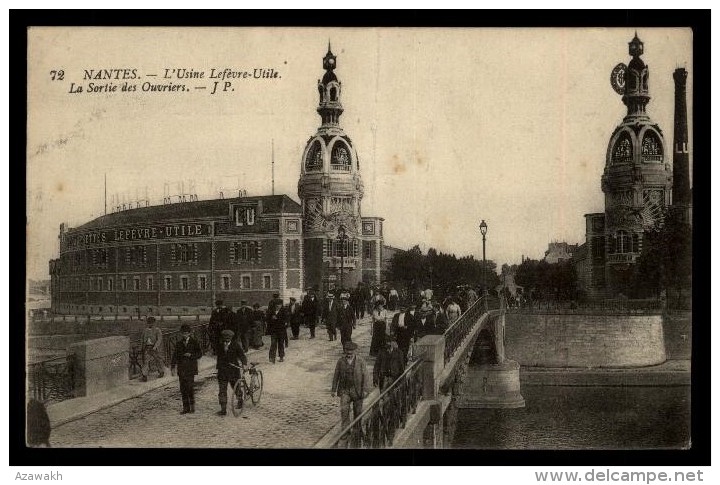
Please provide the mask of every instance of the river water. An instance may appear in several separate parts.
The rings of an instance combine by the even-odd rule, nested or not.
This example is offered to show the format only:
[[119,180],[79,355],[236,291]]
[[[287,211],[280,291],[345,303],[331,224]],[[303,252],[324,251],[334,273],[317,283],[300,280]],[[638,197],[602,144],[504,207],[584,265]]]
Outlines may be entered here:
[[543,386],[523,385],[522,394],[526,402],[525,408],[493,410],[477,409],[461,409],[458,413],[457,425],[453,441],[452,448],[499,449],[648,449],[687,448],[690,440],[690,386],[654,387],[611,387]]

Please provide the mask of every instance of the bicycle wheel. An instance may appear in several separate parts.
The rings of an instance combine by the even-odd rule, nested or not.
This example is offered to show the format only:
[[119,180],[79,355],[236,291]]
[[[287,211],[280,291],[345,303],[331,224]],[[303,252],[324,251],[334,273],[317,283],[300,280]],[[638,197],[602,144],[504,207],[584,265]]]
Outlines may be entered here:
[[257,405],[260,401],[262,395],[263,389],[263,376],[262,371],[258,370],[252,375],[251,374],[250,385],[251,399],[254,405]]
[[245,387],[242,379],[241,378],[236,381],[231,394],[229,404],[233,416],[238,417],[242,414],[243,410],[244,402],[246,397],[245,392]]

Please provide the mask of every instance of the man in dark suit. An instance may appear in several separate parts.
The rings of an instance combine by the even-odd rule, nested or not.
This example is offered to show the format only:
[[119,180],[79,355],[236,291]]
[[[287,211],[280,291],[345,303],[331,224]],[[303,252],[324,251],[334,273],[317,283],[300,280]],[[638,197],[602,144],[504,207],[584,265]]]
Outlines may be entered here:
[[192,336],[189,324],[184,324],[180,327],[181,337],[175,345],[171,360],[171,373],[175,376],[176,368],[179,380],[179,384],[182,400],[183,410],[180,414],[195,413],[194,386],[194,376],[198,374],[198,359],[202,357],[202,351],[199,343],[196,338]]
[[217,356],[217,350],[220,340],[220,334],[223,329],[225,329],[226,323],[229,319],[230,310],[225,306],[223,300],[218,299],[216,302],[216,306],[212,311],[208,327],[212,352]]
[[418,316],[415,320],[414,331],[414,341],[417,342],[417,340],[427,335],[434,334],[435,332],[435,316],[432,308],[428,306],[427,308],[423,308],[418,312]]
[[353,308],[350,306],[349,301],[350,296],[348,292],[341,293],[341,304],[338,308],[337,313],[337,325],[339,328],[341,335],[341,343],[344,344],[352,340],[352,332],[356,325],[355,313]]
[[227,399],[227,386],[230,385],[231,391],[240,376],[240,369],[241,365],[247,365],[247,358],[241,346],[237,341],[233,341],[233,332],[229,330],[223,330],[221,333],[221,341],[218,347],[217,362],[216,367],[218,374],[219,393],[218,394],[219,403],[221,408],[217,415],[226,415]]
[[330,341],[336,340],[337,336],[336,325],[337,327],[337,322],[338,304],[335,300],[334,293],[328,292],[326,296],[326,300],[324,305],[322,318],[327,330],[328,336]]
[[405,308],[401,306],[401,311],[393,316],[390,329],[391,331],[391,336],[397,341],[398,347],[406,363],[410,346],[411,339],[415,328],[415,323],[416,313],[415,308],[411,306],[409,310],[405,310]]
[[406,361],[395,340],[388,339],[383,347],[378,354],[373,370],[373,384],[377,386],[382,392],[396,380],[404,372]]
[[292,339],[297,341],[299,337],[300,327],[302,323],[302,316],[300,306],[296,301],[296,298],[290,296],[289,303],[286,310],[287,314],[287,318],[292,332]]
[[248,305],[246,300],[241,300],[240,308],[237,309],[235,317],[237,324],[237,330],[240,335],[236,335],[236,339],[241,343],[244,351],[247,352],[249,348],[250,340],[250,330],[252,322],[252,315],[253,311],[251,307]]
[[287,337],[286,325],[287,321],[287,314],[284,307],[280,306],[274,306],[271,312],[268,312],[266,321],[267,331],[271,338],[271,343],[269,351],[269,359],[271,363],[275,364],[276,352],[279,357],[280,362],[284,362],[285,352],[285,344]]
[[303,317],[305,325],[310,329],[310,339],[315,339],[315,329],[319,313],[319,303],[317,298],[313,289],[310,289],[303,300],[301,307],[301,313]]

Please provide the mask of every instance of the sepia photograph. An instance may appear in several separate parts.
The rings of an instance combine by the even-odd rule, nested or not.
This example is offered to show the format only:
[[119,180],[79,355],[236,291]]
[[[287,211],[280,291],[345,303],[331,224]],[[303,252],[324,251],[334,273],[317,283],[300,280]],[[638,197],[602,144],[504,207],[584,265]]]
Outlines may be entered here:
[[693,29],[638,26],[623,27],[493,28],[285,27],[29,27],[27,31],[25,446],[69,449],[130,448],[521,450],[688,450],[693,447],[691,404],[693,340]]

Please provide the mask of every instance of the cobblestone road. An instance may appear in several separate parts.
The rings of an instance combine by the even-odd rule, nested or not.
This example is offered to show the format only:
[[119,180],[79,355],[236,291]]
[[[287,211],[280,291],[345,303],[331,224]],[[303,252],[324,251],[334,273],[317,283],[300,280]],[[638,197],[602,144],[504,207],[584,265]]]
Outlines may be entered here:
[[[315,339],[309,340],[309,329],[301,328],[300,340],[290,340],[285,362],[273,364],[269,363],[267,350],[250,351],[249,361],[258,363],[264,374],[264,391],[258,407],[248,403],[241,417],[214,415],[219,409],[217,395],[218,389],[214,371],[202,371],[196,378],[196,414],[179,415],[182,405],[178,386],[176,382],[54,429],[51,438],[52,447],[232,447],[261,448],[310,448],[339,421],[339,400],[330,396],[330,386],[335,363],[342,354],[341,341],[328,342],[325,330],[318,327]],[[370,339],[370,322],[367,317],[360,321],[352,339],[359,345],[358,353],[365,358],[371,371],[374,360],[368,356]],[[265,349],[269,349],[269,337],[265,337]]]

